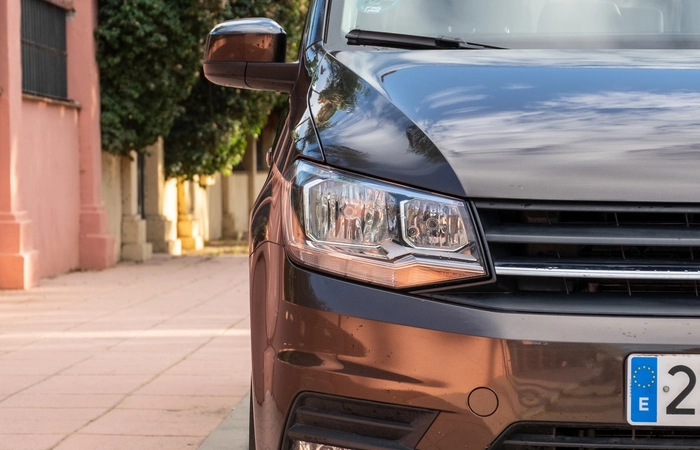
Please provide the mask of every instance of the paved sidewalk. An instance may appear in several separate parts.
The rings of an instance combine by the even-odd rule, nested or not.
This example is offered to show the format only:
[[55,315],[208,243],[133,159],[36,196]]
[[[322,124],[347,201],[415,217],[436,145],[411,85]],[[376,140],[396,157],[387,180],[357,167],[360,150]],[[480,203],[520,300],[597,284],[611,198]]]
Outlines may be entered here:
[[250,394],[241,400],[231,413],[207,438],[201,445],[198,450],[249,450],[249,423],[250,401]]
[[144,264],[121,264],[116,268],[101,272],[74,273],[42,281],[40,287],[26,292],[0,291],[0,449],[22,450],[117,449],[196,449],[249,392],[250,367],[247,262],[246,256],[157,256]]

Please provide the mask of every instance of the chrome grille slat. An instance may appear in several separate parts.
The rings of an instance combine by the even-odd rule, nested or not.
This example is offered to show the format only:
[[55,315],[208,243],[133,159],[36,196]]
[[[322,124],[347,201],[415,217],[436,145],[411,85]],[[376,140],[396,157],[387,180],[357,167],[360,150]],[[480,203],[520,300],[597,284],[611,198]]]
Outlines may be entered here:
[[586,245],[655,246],[700,246],[700,228],[674,228],[624,227],[564,226],[542,226],[527,224],[529,225],[498,225],[490,227],[486,233],[487,242],[514,243],[563,244]]
[[524,202],[510,201],[501,202],[489,200],[475,202],[493,262],[499,288],[498,292],[551,292],[596,294],[603,292],[629,296],[645,293],[698,296],[697,283],[700,279],[700,260],[695,260],[700,250],[700,205],[657,205]]
[[651,213],[655,213],[700,214],[700,204],[680,204],[676,205],[654,204],[633,204],[587,203],[549,202],[531,202],[484,200],[475,200],[474,205],[481,210],[500,210],[523,211],[535,210],[540,211],[563,211],[586,212]]
[[510,262],[504,261],[495,264],[496,275],[509,276],[579,278],[604,279],[669,280],[700,280],[700,266],[692,268],[683,266],[667,267],[662,266],[602,265],[562,264],[558,263],[516,262]]

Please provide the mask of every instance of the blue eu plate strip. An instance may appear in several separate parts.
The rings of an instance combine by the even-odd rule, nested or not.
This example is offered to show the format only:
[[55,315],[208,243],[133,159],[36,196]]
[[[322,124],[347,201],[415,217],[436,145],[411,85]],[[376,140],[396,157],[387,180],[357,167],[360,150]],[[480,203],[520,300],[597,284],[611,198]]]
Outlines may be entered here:
[[631,421],[637,423],[657,423],[657,417],[658,378],[657,361],[657,357],[632,357],[630,363],[630,395]]

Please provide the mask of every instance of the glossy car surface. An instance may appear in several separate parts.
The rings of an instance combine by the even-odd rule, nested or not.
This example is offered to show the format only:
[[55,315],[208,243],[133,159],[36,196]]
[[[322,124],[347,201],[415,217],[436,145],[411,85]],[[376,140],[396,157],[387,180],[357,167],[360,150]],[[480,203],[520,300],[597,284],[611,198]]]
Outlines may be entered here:
[[[628,356],[635,354],[695,354],[700,352],[698,293],[700,245],[700,53],[694,33],[683,37],[646,35],[600,47],[605,40],[562,36],[474,34],[479,43],[512,49],[433,49],[381,45],[350,45],[340,27],[342,11],[322,0],[312,2],[296,75],[289,86],[289,107],[272,150],[273,169],[252,213],[250,257],[254,435],[258,449],[355,448],[482,449],[605,448],[680,448],[700,442],[696,430],[629,425],[627,418]],[[451,279],[423,284],[411,277],[373,282],[385,266],[363,272],[358,267],[378,256],[345,254],[337,265],[332,252],[345,252],[349,241],[325,241],[314,236],[312,190],[297,179],[304,170],[367,183],[403,193],[420,192],[465,205],[461,217],[473,221],[470,244],[443,254],[445,260],[484,268]],[[428,261],[415,245],[418,265]],[[404,22],[391,32],[407,33]],[[412,238],[404,229],[403,245]]]

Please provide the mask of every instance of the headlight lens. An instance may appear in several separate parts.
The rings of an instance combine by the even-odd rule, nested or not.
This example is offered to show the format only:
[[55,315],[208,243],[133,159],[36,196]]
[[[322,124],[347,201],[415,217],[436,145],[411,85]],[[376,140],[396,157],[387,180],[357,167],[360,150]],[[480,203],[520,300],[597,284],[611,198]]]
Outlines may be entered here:
[[394,185],[299,161],[287,177],[290,198],[289,209],[285,215],[287,247],[292,258],[303,264],[352,279],[394,288],[407,288],[486,276],[481,251],[471,216],[464,202],[454,199]]

